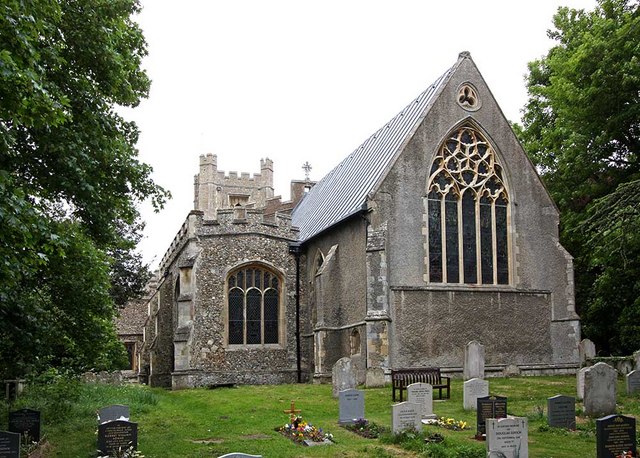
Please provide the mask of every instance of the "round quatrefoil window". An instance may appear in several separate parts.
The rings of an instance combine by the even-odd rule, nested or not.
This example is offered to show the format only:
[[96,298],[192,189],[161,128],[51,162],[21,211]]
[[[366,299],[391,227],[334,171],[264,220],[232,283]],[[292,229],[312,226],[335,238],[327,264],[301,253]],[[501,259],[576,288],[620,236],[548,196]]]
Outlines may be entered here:
[[475,111],[480,108],[481,104],[476,88],[469,83],[463,83],[459,88],[457,97],[457,101],[460,106],[464,109],[470,111]]

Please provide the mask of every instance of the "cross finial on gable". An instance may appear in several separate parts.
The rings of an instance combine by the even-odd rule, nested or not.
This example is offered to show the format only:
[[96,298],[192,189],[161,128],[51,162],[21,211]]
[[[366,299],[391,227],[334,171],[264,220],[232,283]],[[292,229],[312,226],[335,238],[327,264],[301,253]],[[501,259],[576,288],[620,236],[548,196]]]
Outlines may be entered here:
[[305,172],[305,180],[308,181],[309,181],[309,174],[312,168],[308,161],[306,161],[303,165],[302,167]]

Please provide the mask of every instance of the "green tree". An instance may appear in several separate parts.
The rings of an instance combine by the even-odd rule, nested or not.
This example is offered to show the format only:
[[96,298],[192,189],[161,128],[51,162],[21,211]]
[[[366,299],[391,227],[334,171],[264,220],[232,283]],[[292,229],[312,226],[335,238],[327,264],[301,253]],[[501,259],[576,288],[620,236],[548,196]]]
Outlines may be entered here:
[[113,274],[136,264],[121,261],[132,257],[139,216],[136,204],[149,198],[158,210],[169,194],[150,179],[151,168],[138,160],[136,147],[138,128],[116,113],[117,106],[136,106],[148,93],[150,81],[139,65],[147,50],[142,32],[131,18],[141,9],[137,0],[5,0],[0,7],[0,260],[0,373],[1,377],[19,376],[50,364],[78,370],[105,365],[106,348],[117,348],[112,322],[115,309],[111,293],[125,273]]
[[530,63],[527,83],[529,99],[523,113],[523,129],[517,129],[528,153],[541,172],[547,186],[562,212],[561,240],[575,258],[577,306],[583,322],[583,334],[595,341],[598,348],[605,353],[628,353],[638,349],[640,308],[640,241],[638,203],[640,171],[640,15],[637,0],[599,0],[594,11],[560,8],[554,18],[554,29],[547,33],[558,43],[542,58]]

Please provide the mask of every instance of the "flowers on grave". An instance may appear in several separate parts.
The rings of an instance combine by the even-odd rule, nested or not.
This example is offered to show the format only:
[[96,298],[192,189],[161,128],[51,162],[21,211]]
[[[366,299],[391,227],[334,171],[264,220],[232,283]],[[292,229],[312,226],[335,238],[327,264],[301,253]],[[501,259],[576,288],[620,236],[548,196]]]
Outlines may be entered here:
[[136,450],[131,446],[125,449],[121,447],[117,450],[108,455],[103,455],[99,454],[98,458],[144,458],[144,455],[140,451]]
[[297,443],[301,443],[307,440],[315,442],[333,441],[333,435],[330,433],[325,433],[322,428],[318,428],[303,420],[302,416],[293,414],[290,417],[290,422],[277,429],[280,433]]
[[345,429],[346,429],[366,438],[377,438],[383,433],[387,431],[388,429],[367,420],[363,418],[359,418],[354,421],[354,423],[344,425]]
[[465,421],[460,420],[456,420],[453,418],[449,418],[441,417],[437,419],[425,420],[424,423],[440,427],[447,429],[456,431],[469,429],[469,427]]
[[617,458],[634,458],[634,455],[632,451],[630,450],[628,451],[624,451],[620,454],[615,457]]

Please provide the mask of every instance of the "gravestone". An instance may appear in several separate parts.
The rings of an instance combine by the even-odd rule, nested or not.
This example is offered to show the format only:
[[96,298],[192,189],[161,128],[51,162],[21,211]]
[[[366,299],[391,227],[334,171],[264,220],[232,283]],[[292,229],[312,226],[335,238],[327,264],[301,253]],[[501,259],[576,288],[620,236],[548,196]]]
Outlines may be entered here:
[[507,417],[507,398],[499,396],[487,396],[477,398],[477,431],[476,435],[479,436],[486,434],[486,419],[498,419]]
[[610,415],[596,420],[597,458],[615,458],[620,455],[623,451],[627,452],[631,451],[635,457],[637,452],[636,433],[636,421],[634,417],[629,417],[621,415]]
[[569,429],[574,430],[576,429],[575,397],[556,395],[547,399],[548,425],[552,427]]
[[385,376],[383,368],[376,367],[372,367],[367,369],[366,373],[365,382],[365,386],[369,388],[384,387],[385,383]]
[[633,370],[626,375],[626,390],[627,394],[631,394],[640,391],[640,370]]
[[0,458],[20,458],[20,434],[4,431],[0,431]]
[[583,400],[584,394],[584,376],[585,372],[591,368],[589,367],[584,367],[577,371],[576,376],[576,380],[577,394],[576,398],[579,400]]
[[339,392],[339,424],[352,424],[356,420],[365,418],[364,407],[364,392],[360,390],[352,389],[344,390]]
[[135,451],[137,448],[137,423],[133,423],[125,420],[114,420],[103,423],[98,426],[98,450],[104,454],[109,454],[118,451],[120,448],[124,450],[132,446]]
[[633,353],[634,369],[639,370],[640,370],[640,350],[638,350]]
[[477,378],[473,378],[463,383],[463,408],[466,410],[477,410],[477,399],[480,397],[485,397],[489,395],[489,382],[485,380]]
[[40,442],[40,434],[41,418],[40,411],[29,409],[21,409],[10,413],[9,414],[9,431],[17,433],[23,436],[29,436],[29,442]]
[[437,417],[433,413],[433,388],[431,384],[423,383],[414,383],[407,386],[407,402],[419,405],[421,409],[421,419],[433,419]]
[[124,420],[128,421],[130,418],[129,407],[125,405],[112,405],[100,409],[98,412],[98,420],[99,424],[101,424],[109,421],[120,420]]
[[392,405],[392,432],[395,434],[407,429],[414,429],[420,431],[422,426],[421,421],[421,409],[419,405],[407,402],[404,402]]
[[486,429],[487,449],[490,457],[492,452],[496,456],[502,456],[505,458],[528,458],[528,420],[523,417],[511,417],[513,418],[491,419],[486,419]]
[[596,356],[596,352],[595,345],[591,340],[587,339],[583,339],[579,344],[578,348],[579,352],[580,365],[583,366],[588,362],[586,361]]
[[484,379],[485,359],[485,350],[484,346],[475,340],[468,343],[465,347],[464,352],[463,380],[468,380],[476,378]]
[[340,391],[356,388],[356,378],[351,359],[347,357],[343,357],[335,363],[332,369],[332,378],[333,388],[332,393],[334,398],[337,398]]
[[616,405],[616,397],[617,371],[612,367],[605,363],[599,362],[585,371],[584,378],[584,392],[583,401],[585,414],[592,417],[596,416],[614,414]]

